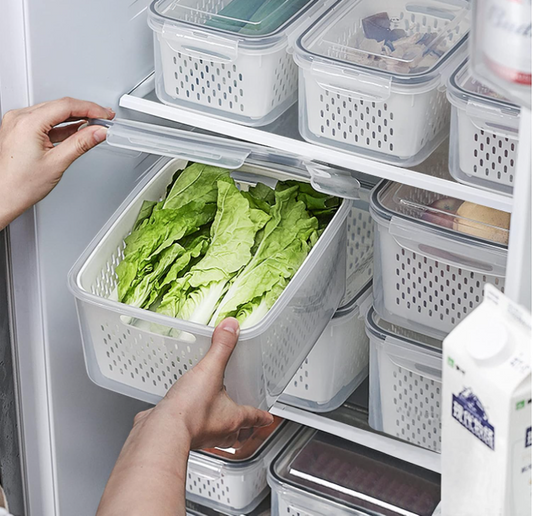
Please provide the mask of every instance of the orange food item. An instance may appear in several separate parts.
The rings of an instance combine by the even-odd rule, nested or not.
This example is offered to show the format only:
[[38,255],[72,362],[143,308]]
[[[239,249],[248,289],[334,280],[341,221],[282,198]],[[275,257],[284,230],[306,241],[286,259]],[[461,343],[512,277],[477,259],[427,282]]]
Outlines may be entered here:
[[249,433],[241,433],[240,440],[235,443],[234,447],[225,449],[217,448],[206,449],[202,451],[215,456],[233,461],[239,461],[246,460],[252,457],[275,432],[285,420],[274,415],[274,422],[270,425],[266,427],[250,429]]

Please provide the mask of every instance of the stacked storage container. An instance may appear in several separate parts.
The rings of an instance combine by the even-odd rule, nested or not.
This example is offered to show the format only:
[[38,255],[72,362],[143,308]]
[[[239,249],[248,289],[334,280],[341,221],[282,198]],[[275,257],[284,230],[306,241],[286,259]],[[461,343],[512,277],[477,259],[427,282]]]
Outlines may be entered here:
[[450,146],[449,167],[451,175],[459,182],[503,193],[512,194],[516,168],[516,161],[518,149],[520,108],[477,81],[470,74],[467,60],[451,75],[447,94],[452,107],[452,120],[450,134]]
[[245,514],[256,509],[269,492],[266,478],[268,466],[272,460],[298,430],[298,425],[276,418],[274,423],[268,427],[254,430],[248,438],[231,449],[215,449],[198,452],[191,452],[188,464],[186,487],[188,500],[231,515]]
[[373,191],[370,209],[375,224],[374,271],[374,308],[382,318],[401,327],[442,339],[482,301],[484,283],[491,283],[503,292],[504,286],[510,218],[509,214],[405,185],[384,181]]
[[156,0],[151,4],[148,21],[154,33],[156,88],[157,97],[164,103],[202,112],[251,126],[265,125],[273,121],[296,101],[298,85],[297,68],[290,53],[294,40],[302,30],[330,5],[333,1],[305,0],[285,0],[273,2],[262,0],[218,0],[207,2],[200,0]]
[[449,129],[449,106],[446,99],[445,86],[450,73],[464,57],[466,36],[469,28],[469,7],[466,1],[451,2],[427,0],[414,4],[405,0],[340,0],[298,40],[295,52],[295,60],[300,68],[300,131],[305,140],[322,145],[337,148],[389,163],[410,166],[422,162],[447,136]]
[[372,308],[367,314],[366,329],[370,342],[370,379],[369,402],[369,423],[372,428],[434,451],[439,452],[441,441],[441,395],[442,373],[442,342],[438,340],[389,323],[381,319]]
[[268,481],[272,489],[272,516],[359,516],[363,514],[371,514],[375,516],[409,515],[416,516],[433,516],[440,501],[440,475],[422,468],[405,463],[376,451],[312,429],[306,429],[299,432],[287,448],[280,453],[269,469]]
[[364,316],[371,301],[371,287],[373,251],[373,226],[369,211],[370,184],[361,183],[360,199],[354,202],[347,219],[347,233],[346,292],[340,307],[284,392],[280,400],[284,403],[316,412],[327,412],[338,408],[362,382],[368,376],[368,340],[364,331]]

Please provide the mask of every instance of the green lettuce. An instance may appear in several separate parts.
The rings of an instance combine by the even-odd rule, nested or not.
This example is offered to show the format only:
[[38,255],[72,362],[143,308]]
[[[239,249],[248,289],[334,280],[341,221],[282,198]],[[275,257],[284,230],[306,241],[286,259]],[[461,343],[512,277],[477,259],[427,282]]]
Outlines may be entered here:
[[252,258],[251,249],[254,244],[256,233],[269,221],[269,216],[261,210],[254,209],[234,184],[219,181],[217,185],[218,191],[217,210],[214,222],[211,227],[211,243],[204,257],[183,277],[175,281],[157,308],[157,312],[182,319],[204,324],[209,322],[218,303],[225,291],[229,282]]

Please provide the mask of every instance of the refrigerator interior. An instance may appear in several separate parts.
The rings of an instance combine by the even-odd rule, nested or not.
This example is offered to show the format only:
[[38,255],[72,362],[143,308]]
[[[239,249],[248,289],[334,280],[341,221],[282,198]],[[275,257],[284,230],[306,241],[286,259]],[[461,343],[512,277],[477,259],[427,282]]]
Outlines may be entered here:
[[[10,257],[12,266],[13,338],[17,351],[15,369],[17,373],[22,442],[21,455],[28,516],[93,515],[107,479],[137,412],[147,407],[142,403],[97,387],[87,377],[73,298],[67,288],[67,273],[81,253],[157,157],[110,149],[103,145],[77,161],[51,195],[10,226]],[[152,33],[146,23],[147,0],[94,0],[90,1],[14,0],[0,6],[0,104],[3,112],[66,95],[88,99],[114,108],[120,117],[141,120],[148,117],[127,109],[118,109],[120,97],[153,71]],[[297,135],[295,107],[265,130],[251,130],[213,120],[190,112],[180,113],[180,122],[301,153],[311,152],[317,161],[328,155],[340,166],[360,166],[390,179],[403,179],[413,185],[422,179],[445,193],[507,209],[513,203],[503,196],[490,196],[452,182],[431,177],[431,162],[447,152],[446,143],[415,173],[379,164],[372,168],[362,159],[307,145]],[[320,417],[278,405],[273,412],[311,426],[333,432],[352,440],[370,439],[369,445],[380,445],[381,436],[368,437],[364,403],[359,401],[329,417]],[[394,456],[423,463],[438,471],[438,460],[433,454],[387,438],[384,445]],[[153,102],[152,85],[133,96],[123,96],[122,105],[143,105],[148,113],[168,112]],[[522,270],[530,272],[531,257],[524,258],[517,246],[512,254]],[[516,232],[527,236],[524,245],[530,244],[530,227],[517,223]],[[355,424],[353,413],[364,414]],[[518,279],[515,273],[515,292],[519,292]],[[172,125],[158,117],[155,123]]]

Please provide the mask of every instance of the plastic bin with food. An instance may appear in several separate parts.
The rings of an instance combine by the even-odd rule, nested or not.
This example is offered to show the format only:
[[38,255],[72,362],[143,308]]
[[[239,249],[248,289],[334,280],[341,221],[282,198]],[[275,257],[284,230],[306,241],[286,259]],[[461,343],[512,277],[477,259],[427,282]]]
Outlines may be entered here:
[[446,197],[442,195],[398,183],[384,181],[373,191],[370,209],[375,224],[374,269],[374,308],[386,321],[441,339],[482,301],[484,283],[490,283],[504,290],[510,219],[510,214],[466,201]]
[[299,425],[276,418],[270,427],[254,430],[249,437],[241,442],[239,448],[224,449],[215,449],[193,452],[189,456],[186,485],[186,496],[188,500],[195,502],[231,515],[242,515],[254,510],[268,494],[269,490],[266,478],[268,466],[272,460],[299,429]]
[[359,516],[365,514],[376,516],[434,516],[440,501],[440,475],[360,445],[311,429],[303,429],[295,437],[273,462],[269,470],[268,481],[272,489],[272,516]]
[[435,0],[425,0],[415,3],[404,0],[340,0],[299,38],[294,53],[295,60],[300,69],[300,133],[308,141],[358,154],[389,163],[411,166],[422,162],[447,136],[449,128],[449,108],[445,91],[446,80],[454,67],[464,58],[466,37],[469,29],[469,6],[467,1],[450,2]]

